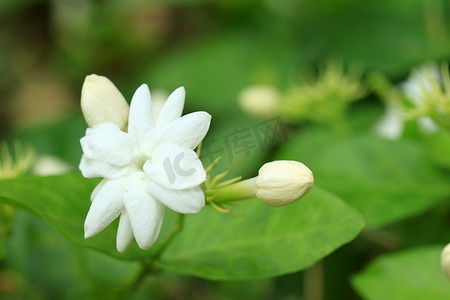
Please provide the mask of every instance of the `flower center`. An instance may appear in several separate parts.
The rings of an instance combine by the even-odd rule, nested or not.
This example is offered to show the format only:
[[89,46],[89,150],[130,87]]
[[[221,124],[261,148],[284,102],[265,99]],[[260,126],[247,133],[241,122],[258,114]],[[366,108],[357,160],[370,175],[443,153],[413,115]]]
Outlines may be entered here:
[[145,163],[152,158],[141,154],[139,155],[135,155],[132,162],[132,167],[135,171],[142,172],[143,172],[143,168]]

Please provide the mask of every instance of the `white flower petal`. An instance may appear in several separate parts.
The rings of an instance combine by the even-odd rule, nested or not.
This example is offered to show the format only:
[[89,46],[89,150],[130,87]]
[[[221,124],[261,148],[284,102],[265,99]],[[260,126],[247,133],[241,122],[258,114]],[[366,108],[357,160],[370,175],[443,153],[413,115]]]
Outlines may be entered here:
[[173,144],[162,144],[156,148],[152,155],[152,159],[148,161],[144,164],[144,170],[146,174],[150,179],[167,188],[172,189],[183,189],[192,188],[199,185],[206,180],[206,173],[200,160],[197,155],[193,150]]
[[136,138],[137,142],[138,141],[142,140],[150,130],[154,127],[154,123],[152,113],[150,92],[148,87],[146,84],[142,84],[136,91],[133,96],[130,106],[130,110],[128,124],[128,133]]
[[122,132],[116,124],[112,123],[102,123],[87,129],[86,134],[80,141],[83,151],[87,158],[104,162],[117,166],[123,166],[129,164],[132,158],[131,153],[135,144],[132,138],[126,133]]
[[91,194],[90,199],[92,203],[93,200],[97,195],[106,183],[108,180],[109,179],[104,179],[99,182],[99,183],[94,189]]
[[159,234],[164,215],[164,205],[154,199],[146,192],[145,183],[140,180],[131,177],[127,184],[127,188],[124,192],[124,201],[125,207],[129,216],[132,228],[136,241],[140,248],[146,250],[150,248],[156,240]]
[[118,251],[122,253],[123,253],[131,242],[133,238],[133,233],[129,217],[125,209],[121,214],[117,233],[116,246]]
[[86,157],[86,155],[83,155],[80,163],[79,168],[82,173],[83,177],[90,178],[103,177],[109,179],[116,179],[121,177],[127,174],[128,170],[127,166],[123,167],[119,167],[103,162],[97,160],[93,160]]
[[103,186],[94,199],[92,203],[84,224],[85,236],[87,238],[91,237],[97,234],[105,228],[115,219],[116,219],[124,207],[122,197],[122,189],[121,180],[110,180]]
[[175,120],[175,119],[180,118],[183,110],[185,99],[185,91],[184,87],[180,87],[174,91],[168,98],[160,112],[158,118],[156,122],[156,127],[159,127],[168,123]]
[[152,195],[158,200],[171,209],[179,213],[186,214],[192,214],[197,213],[204,207],[205,203],[205,197],[204,193],[200,187],[196,187],[188,189],[178,190],[170,189],[162,186],[154,182],[149,181],[148,186],[148,192]]
[[147,135],[144,142],[143,147],[144,153],[151,154],[153,149],[154,149],[159,145],[169,143],[185,147],[193,150],[204,138],[210,126],[211,116],[205,112],[194,112],[177,119],[163,126],[152,129]]

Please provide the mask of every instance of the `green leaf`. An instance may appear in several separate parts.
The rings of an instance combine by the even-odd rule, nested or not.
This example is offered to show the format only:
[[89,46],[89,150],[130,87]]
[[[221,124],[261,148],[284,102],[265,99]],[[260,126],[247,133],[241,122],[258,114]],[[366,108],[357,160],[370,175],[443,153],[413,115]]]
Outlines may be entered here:
[[133,259],[147,257],[157,251],[171,230],[175,215],[174,213],[166,213],[163,227],[159,239],[155,244],[150,251],[144,251],[139,249],[133,242],[124,254],[117,252],[115,245],[117,224],[117,220],[111,225],[95,237],[88,239],[84,239],[84,221],[90,206],[90,195],[95,186],[100,181],[97,179],[86,179],[77,173],[70,173],[59,176],[38,177],[30,176],[0,181],[0,202],[5,202],[19,208],[29,210],[41,216],[53,227],[69,240],[80,246],[94,249],[120,258]]
[[236,212],[245,216],[232,216],[225,214],[220,214],[207,207],[199,214],[186,220],[183,233],[176,237],[161,257],[160,266],[174,271],[211,279],[234,280],[264,278],[297,271],[310,266],[342,245],[354,239],[363,226],[363,221],[359,214],[345,204],[338,198],[315,186],[308,196],[291,205],[277,208],[270,207],[255,199],[239,206]]
[[390,300],[388,299],[403,300],[420,299],[435,300],[450,299],[450,285],[441,270],[440,261],[441,252],[444,246],[432,246],[430,247],[422,248],[404,251],[399,253],[382,256],[372,263],[363,271],[352,278],[352,284],[357,291],[366,299],[371,300]]
[[[242,279],[263,278],[296,271],[308,267],[339,247],[355,238],[363,226],[362,218],[358,213],[334,196],[315,186],[310,195],[294,204],[279,208],[269,207],[256,200],[250,201],[239,206],[236,212],[245,216],[233,216],[221,214],[207,207],[198,214],[186,217],[185,226],[182,232],[176,237],[156,263],[162,267],[178,272],[214,279]],[[52,226],[71,241],[80,246],[94,249],[120,258],[131,259],[150,258],[166,240],[173,226],[175,214],[167,208],[161,233],[155,245],[148,251],[139,250],[134,242],[122,255],[115,250],[115,240],[116,224],[111,225],[95,237],[85,240],[83,236],[84,219],[90,206],[89,196],[98,180],[87,180],[76,174],[67,174],[62,176],[42,177],[27,177],[0,181],[0,200],[18,206],[27,208],[41,216]]]
[[447,38],[442,35],[440,25],[429,31],[422,29],[422,24],[428,25],[441,22],[442,7],[437,2],[372,0],[362,2],[357,0],[341,1],[324,1],[323,6],[318,6],[316,1],[305,1],[302,5],[310,5],[306,10],[304,6],[296,14],[303,24],[310,24],[300,33],[308,53],[314,53],[314,58],[321,60],[328,56],[341,57],[344,61],[360,63],[369,70],[378,70],[397,75],[418,62],[433,59],[439,59],[448,47]]
[[438,164],[446,168],[450,168],[450,156],[447,154],[450,153],[450,133],[444,130],[439,131],[434,133],[430,135],[425,135],[420,137],[421,143],[422,141],[429,151],[431,155],[433,160]]
[[448,176],[433,166],[426,152],[419,145],[407,140],[390,141],[366,135],[362,136],[354,136],[347,138],[339,137],[325,130],[311,129],[293,137],[290,141],[277,155],[277,159],[284,159],[297,160],[303,162],[313,171],[316,182],[328,190],[338,195],[348,203],[358,209],[365,218],[368,227],[378,227],[414,215],[432,207],[449,195],[448,182]]

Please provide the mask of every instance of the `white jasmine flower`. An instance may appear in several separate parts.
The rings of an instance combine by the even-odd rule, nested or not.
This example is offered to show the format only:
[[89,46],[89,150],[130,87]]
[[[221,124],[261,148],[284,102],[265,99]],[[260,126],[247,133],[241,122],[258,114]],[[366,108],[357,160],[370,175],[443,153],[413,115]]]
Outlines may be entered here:
[[179,88],[170,95],[157,118],[153,119],[150,91],[145,83],[137,89],[131,101],[128,120],[128,132],[121,131],[118,124],[110,122],[101,123],[87,129],[86,134],[80,141],[84,152],[80,165],[80,169],[85,177],[104,177],[91,195],[92,204],[85,221],[85,238],[92,237],[101,231],[120,215],[120,220],[117,235],[117,250],[122,253],[134,238],[141,249],[149,249],[155,241],[159,233],[163,219],[165,206],[184,214],[198,213],[205,203],[204,193],[199,185],[206,179],[206,173],[194,150],[208,132],[211,116],[205,112],[195,112],[181,117],[185,95],[184,87]]
[[[399,85],[402,92],[415,107],[420,107],[426,105],[425,94],[431,92],[436,84],[440,84],[441,79],[438,66],[434,64],[428,64],[421,67],[414,73],[410,75],[406,81]],[[402,136],[405,126],[404,113],[402,108],[402,104],[397,101],[391,101],[387,106],[385,112],[377,122],[374,127],[376,134],[387,139],[396,140]],[[420,116],[417,120],[420,131],[426,134],[431,134],[439,130],[438,126],[429,116]]]
[[[403,83],[402,87],[405,93],[415,106],[419,107],[425,104],[425,93],[430,93],[433,89],[435,84],[441,85],[441,78],[438,65],[430,63],[422,66],[417,70],[415,74],[411,74],[405,83]],[[435,132],[439,130],[438,126],[429,116],[423,116],[417,119],[421,131],[426,134],[430,134]]]
[[416,71],[411,74],[405,82],[401,84],[401,86],[405,93],[411,101],[417,105],[421,105],[425,100],[425,93],[432,91],[434,83],[441,81],[440,75],[439,68],[435,63],[431,63],[420,66]]

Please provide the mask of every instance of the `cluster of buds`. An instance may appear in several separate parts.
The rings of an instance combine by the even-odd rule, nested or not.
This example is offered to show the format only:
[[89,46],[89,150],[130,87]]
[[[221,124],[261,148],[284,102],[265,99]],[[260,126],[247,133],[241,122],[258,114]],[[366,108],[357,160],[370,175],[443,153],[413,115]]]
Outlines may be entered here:
[[327,124],[333,126],[339,126],[341,122],[350,103],[360,99],[365,95],[365,91],[360,81],[360,74],[354,69],[349,69],[346,73],[342,64],[335,62],[327,64],[320,72],[318,80],[312,83],[300,85],[294,88],[286,95],[285,104],[282,110],[282,115],[285,115],[286,120],[298,121],[299,120],[309,120],[316,123]]
[[379,119],[374,128],[376,133],[380,136],[390,139],[395,140],[401,137],[405,128],[405,121],[417,121],[417,127],[420,133],[427,135],[436,132],[441,128],[450,130],[450,76],[447,65],[443,64],[440,68],[437,63],[427,63],[413,70],[407,80],[397,86],[393,86],[382,74],[375,73],[370,76],[368,81],[372,88],[380,97],[385,102],[386,110],[383,116]]
[[242,109],[252,115],[263,118],[278,116],[291,123],[297,123],[303,121],[309,121],[329,125],[338,130],[343,126],[342,121],[348,106],[352,102],[362,98],[365,94],[365,91],[361,84],[359,72],[356,72],[354,68],[350,69],[346,72],[341,62],[328,63],[325,68],[321,69],[317,80],[311,83],[305,83],[291,87],[286,93],[282,93],[272,86],[268,85],[259,85],[251,86],[243,90],[239,96],[239,103]]
[[405,119],[418,119],[426,130],[431,126],[436,129],[439,125],[444,128],[450,129],[450,76],[448,66],[444,64],[440,68],[435,64],[427,64],[413,71],[410,77],[403,86],[405,95],[409,102],[407,106],[412,106],[412,108],[407,107],[405,110]]

